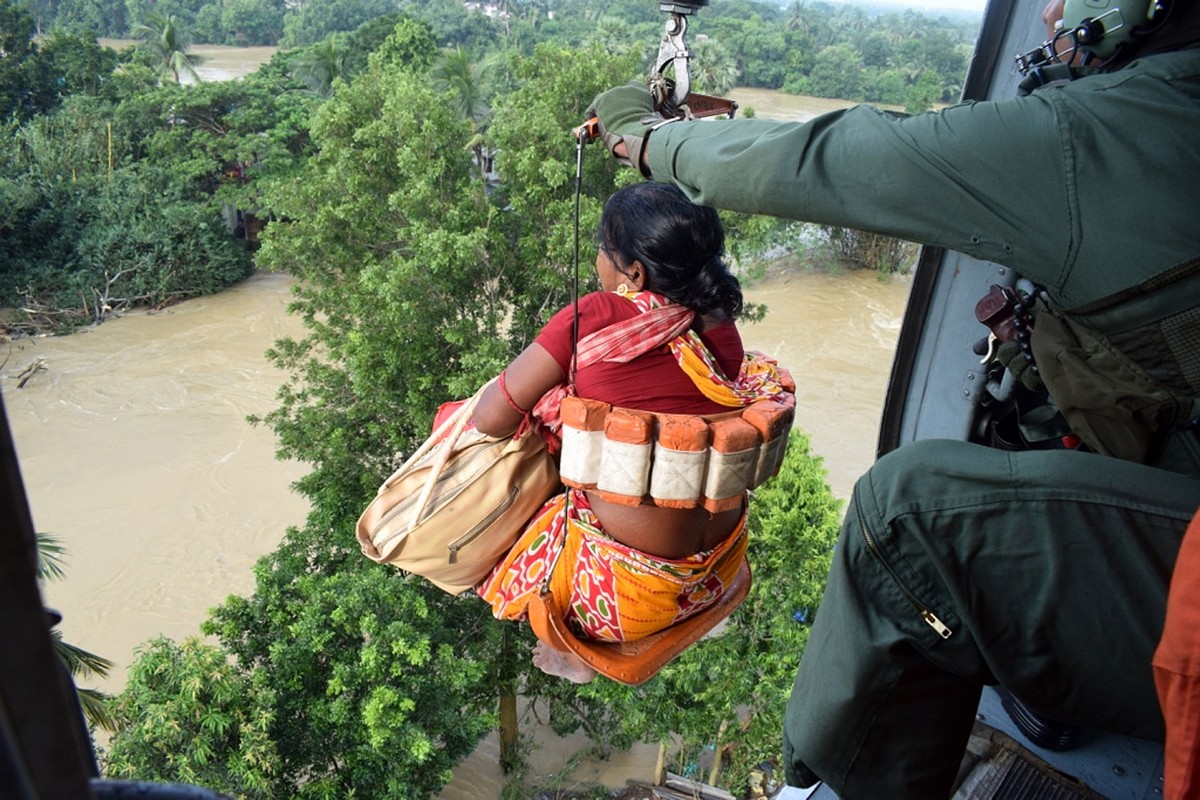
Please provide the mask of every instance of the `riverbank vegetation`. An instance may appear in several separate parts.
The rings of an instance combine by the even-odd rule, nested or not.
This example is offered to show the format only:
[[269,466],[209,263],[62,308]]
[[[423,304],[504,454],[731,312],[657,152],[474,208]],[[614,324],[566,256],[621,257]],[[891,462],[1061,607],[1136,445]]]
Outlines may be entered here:
[[[781,475],[756,494],[750,522],[755,589],[721,635],[694,647],[650,682],[636,689],[601,680],[581,688],[548,678],[530,665],[527,627],[497,623],[478,600],[455,597],[362,558],[353,537],[354,521],[384,476],[425,437],[438,403],[470,394],[525,346],[550,312],[568,303],[576,261],[576,231],[594,231],[604,197],[636,177],[596,149],[586,154],[576,224],[575,147],[569,134],[596,93],[642,73],[663,19],[647,4],[611,3],[599,17],[583,3],[508,3],[492,17],[451,2],[399,3],[400,14],[348,3],[189,5],[158,0],[153,19],[138,3],[33,5],[0,0],[0,101],[5,121],[0,150],[0,300],[26,310],[14,327],[100,320],[124,306],[164,304],[231,285],[254,268],[285,271],[299,278],[291,310],[305,321],[304,335],[278,342],[269,357],[290,375],[274,411],[257,420],[277,432],[280,455],[312,466],[298,486],[313,510],[256,568],[256,589],[250,597],[230,597],[202,627],[209,640],[148,644],[111,711],[119,724],[104,760],[109,776],[198,783],[246,797],[427,797],[448,781],[455,765],[501,720],[508,766],[521,760],[511,712],[521,694],[563,731],[583,727],[602,746],[669,740],[685,764],[710,745],[725,759],[722,784],[741,792],[752,769],[777,762],[782,711],[824,581],[838,514],[819,462],[796,433]],[[828,91],[875,93],[890,69],[896,87],[930,87],[899,102],[927,104],[950,94],[966,60],[957,28],[930,21],[926,38],[868,26],[869,17],[819,4],[790,7],[730,0],[704,10],[708,42],[697,43],[698,89],[722,94],[736,82],[816,91],[853,64],[861,83]],[[187,64],[170,45],[105,51],[90,37],[139,31],[160,44],[187,39],[163,36],[166,23],[214,39],[283,44],[271,62],[241,81],[178,84]],[[810,232],[776,220],[725,215],[737,262],[746,269],[757,253],[808,248]],[[95,23],[89,34],[47,26]],[[528,797],[530,787],[514,779],[511,796]],[[946,74],[921,60],[945,55]]]
[[[400,13],[357,3],[314,2],[294,6],[249,0],[234,7],[178,0],[163,3],[3,0],[0,9],[0,243],[0,304],[23,310],[9,325],[10,334],[96,323],[129,306],[160,306],[229,286],[250,272],[258,225],[277,211],[262,206],[263,187],[298,167],[309,155],[309,131],[316,110],[339,84],[347,84],[366,69],[368,57],[401,17],[419,20],[430,29],[438,48],[426,79],[474,128],[470,144],[478,170],[486,170],[499,143],[488,132],[492,103],[520,86],[513,59],[535,59],[538,47],[574,54],[629,53],[626,76],[644,72],[663,19],[649,4],[628,1],[597,8],[580,0],[539,3],[462,4],[456,0],[399,3]],[[694,42],[695,88],[720,95],[736,84],[925,109],[956,97],[964,75],[974,21],[893,12],[872,16],[858,6],[794,3],[786,8],[749,0],[726,0],[704,10],[704,34]],[[276,58],[252,77],[229,83],[179,85],[200,63],[187,52],[192,41],[282,44]],[[788,225],[745,222],[737,239],[747,249],[789,244]],[[881,248],[872,243],[847,253],[847,263],[889,272],[900,262],[876,259]],[[95,34],[133,37],[139,45],[119,52],[96,45]]]

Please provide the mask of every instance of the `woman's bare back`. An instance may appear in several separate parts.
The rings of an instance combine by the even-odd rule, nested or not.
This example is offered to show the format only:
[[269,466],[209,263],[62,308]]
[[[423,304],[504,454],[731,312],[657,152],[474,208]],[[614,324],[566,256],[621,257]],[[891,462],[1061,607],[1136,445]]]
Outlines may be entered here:
[[735,528],[742,515],[742,507],[714,514],[701,507],[690,509],[671,509],[650,505],[628,506],[603,500],[595,492],[588,492],[588,499],[605,532],[615,540],[653,556],[675,560],[714,548],[728,537]]

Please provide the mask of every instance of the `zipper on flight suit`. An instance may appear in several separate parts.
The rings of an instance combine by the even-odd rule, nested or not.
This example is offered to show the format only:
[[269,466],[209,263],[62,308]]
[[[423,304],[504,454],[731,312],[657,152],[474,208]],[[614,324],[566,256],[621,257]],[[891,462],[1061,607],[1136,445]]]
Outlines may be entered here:
[[944,623],[924,604],[917,597],[901,580],[879,550],[878,544],[866,526],[862,512],[857,503],[854,503],[859,525],[865,541],[868,548],[884,568],[891,576],[897,587],[914,607],[925,622],[943,639],[949,639],[954,631]]

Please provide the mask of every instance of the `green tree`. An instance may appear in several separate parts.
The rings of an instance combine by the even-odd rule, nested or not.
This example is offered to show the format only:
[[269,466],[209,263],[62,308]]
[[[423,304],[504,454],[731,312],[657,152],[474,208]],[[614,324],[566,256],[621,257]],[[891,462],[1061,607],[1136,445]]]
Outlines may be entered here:
[[0,119],[16,118],[22,120],[52,108],[56,97],[47,63],[43,58],[34,40],[36,31],[34,19],[22,0],[0,0]]
[[[308,339],[276,350],[277,360],[304,380],[281,394],[282,407],[268,419],[280,434],[283,450],[318,467],[300,486],[314,498],[361,498],[364,490],[382,478],[395,455],[420,442],[436,405],[448,398],[446,375],[460,371],[457,361],[465,343],[494,337],[497,310],[487,307],[489,250],[503,251],[501,226],[482,185],[470,180],[473,170],[466,145],[471,130],[430,87],[424,68],[415,69],[405,59],[428,63],[433,43],[427,37],[403,53],[379,52],[373,66],[320,109],[313,131],[321,151],[307,162],[303,178],[264,198],[275,214],[292,222],[268,229],[258,260],[262,266],[291,272],[304,280],[296,304],[313,326]],[[338,366],[323,380],[328,367],[306,366],[318,353]],[[399,24],[398,35],[409,35],[415,23]],[[464,386],[484,375],[464,375]],[[431,375],[428,364],[445,365]],[[397,345],[409,355],[400,359]],[[320,432],[312,426],[324,418]]]
[[964,73],[966,62],[970,54],[970,48],[961,43],[951,30],[930,28],[927,23],[919,35],[905,40],[896,47],[897,55],[900,60],[913,63],[923,68],[932,69],[943,75],[960,76]]
[[598,20],[591,38],[591,45],[602,48],[607,54],[616,54],[628,52],[632,38],[632,26],[624,19],[611,16],[605,16]]
[[411,18],[399,13],[392,13],[369,21],[360,26],[345,37],[344,77],[347,81],[367,68],[370,55],[380,48],[394,33],[398,24]]
[[732,53],[717,40],[709,39],[698,43],[691,48],[693,56],[692,61],[693,91],[715,95],[724,95],[734,88],[740,74],[738,64]]
[[76,94],[102,95],[111,86],[114,71],[119,63],[119,57],[115,50],[98,46],[93,35],[72,34],[57,28],[41,42],[40,53],[48,63],[50,73],[56,77],[60,97]]
[[847,45],[840,44],[827,46],[817,54],[816,62],[809,76],[809,89],[815,96],[857,100],[864,98],[865,79],[857,53]]
[[[450,780],[453,766],[473,750],[495,723],[494,675],[489,668],[489,651],[495,648],[496,626],[486,624],[487,609],[479,601],[456,601],[428,584],[406,579],[394,569],[371,564],[344,546],[347,528],[311,518],[305,531],[290,531],[282,546],[256,566],[257,588],[252,598],[229,598],[205,626],[235,657],[241,673],[256,685],[271,688],[262,709],[278,767],[268,796],[306,799],[354,795],[389,800],[426,798]],[[337,569],[326,563],[331,541],[344,559]],[[218,753],[223,760],[240,761],[241,754],[229,750]]]
[[278,689],[237,668],[221,650],[192,637],[179,644],[160,637],[140,647],[127,679],[126,687],[111,708],[121,727],[111,740],[103,765],[107,778],[200,785],[246,798],[279,797],[270,791],[281,767],[268,731],[272,721],[271,702]]
[[335,82],[345,76],[346,50],[338,41],[338,34],[331,34],[322,42],[305,48],[291,59],[291,74],[304,84],[307,88],[319,97],[328,97],[334,90]]
[[[56,114],[38,117],[14,129],[0,167],[0,291],[7,302],[27,308],[46,307],[46,317],[30,320],[31,327],[70,319],[77,324],[102,318],[118,299],[124,304],[168,302],[223,288],[245,276],[251,266],[245,248],[230,235],[233,211],[257,212],[260,185],[291,175],[308,146],[308,107],[313,101],[277,70],[241,80],[189,86],[142,87],[115,105],[105,98],[81,94],[68,97]],[[116,77],[104,92],[118,97],[125,91]]]
[[242,46],[275,45],[283,35],[285,12],[285,4],[280,0],[224,0],[220,6],[220,23],[226,43]]
[[80,36],[86,32],[94,36],[118,37],[125,35],[128,29],[126,22],[126,6],[122,0],[59,0],[55,5],[53,30],[73,31]]
[[471,125],[471,135],[467,145],[482,179],[486,179],[492,155],[486,141],[486,134],[491,115],[490,100],[496,86],[499,62],[496,57],[474,62],[462,48],[458,47],[443,52],[432,68],[431,76],[433,88],[437,91],[448,95],[458,116]]
[[922,69],[918,74],[916,80],[909,85],[905,97],[905,111],[911,114],[921,113],[930,110],[936,102],[942,99],[943,93],[943,79],[937,71],[932,69]]
[[848,228],[832,227],[821,227],[822,235],[838,260],[851,268],[875,270],[882,278],[893,273],[906,273],[917,255],[917,245],[913,243],[880,234]]
[[[126,20],[130,33],[141,25],[148,23],[151,16],[174,17],[180,26],[192,33],[199,11],[209,2],[206,0],[124,0]],[[103,0],[107,2],[115,2],[118,0]]]
[[91,177],[71,184],[34,187],[13,210],[0,252],[8,257],[1,287],[7,296],[19,300],[29,326],[35,329],[100,322],[113,313],[137,305],[157,305],[214,292],[248,276],[251,265],[242,246],[231,237],[211,200],[188,198],[188,187],[168,172],[148,165],[119,168],[109,177]]
[[897,69],[890,69],[881,71],[874,71],[866,87],[866,100],[873,102],[896,105],[904,105],[907,98],[908,85],[905,71]]
[[434,65],[431,74],[434,89],[449,94],[459,118],[477,123],[486,119],[490,113],[490,97],[495,87],[496,59],[474,60],[461,46],[444,51]]
[[[794,54],[789,51],[790,44],[787,38],[787,19],[782,10],[773,4],[743,1],[715,5],[695,17],[694,52],[698,70],[703,70],[708,57],[697,50],[709,43],[719,43],[719,48],[728,53],[740,75],[733,75],[733,80],[741,85],[769,88],[778,88],[783,85],[793,64]],[[714,85],[723,85],[729,78],[720,78]],[[729,66],[721,66],[720,70],[728,74]],[[722,62],[725,57],[718,52],[716,58]],[[805,45],[799,50],[806,50],[809,45]],[[701,35],[709,37],[707,43]]]
[[890,38],[885,31],[875,30],[863,37],[858,47],[863,65],[867,67],[885,68],[891,65],[894,54],[894,49]]
[[400,0],[397,10],[406,15],[429,26],[439,47],[462,47],[471,52],[480,52],[504,38],[503,21],[491,18],[478,10],[464,10],[464,3],[460,0]]
[[174,83],[179,84],[181,74],[186,74],[196,82],[201,82],[195,67],[201,62],[199,58],[188,53],[191,45],[191,34],[175,15],[165,16],[158,13],[151,13],[130,33],[140,41],[139,49],[143,51],[151,66],[158,70],[163,76],[169,76]]
[[284,36],[279,43],[287,48],[312,44],[322,41],[331,34],[352,31],[371,20],[396,11],[395,3],[388,0],[308,0],[286,16],[284,22]]

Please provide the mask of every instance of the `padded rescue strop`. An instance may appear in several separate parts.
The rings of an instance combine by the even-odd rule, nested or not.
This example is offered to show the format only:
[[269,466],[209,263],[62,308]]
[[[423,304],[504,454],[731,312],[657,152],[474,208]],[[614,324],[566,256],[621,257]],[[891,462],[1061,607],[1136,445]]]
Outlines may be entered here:
[[782,463],[795,414],[795,395],[789,391],[754,402],[742,409],[714,415],[663,414],[616,407],[604,402],[576,397],[564,398],[561,405],[562,435],[560,478],[565,485],[597,493],[604,500],[629,505],[648,503],[667,508],[688,509],[700,506],[714,514],[741,506],[746,490],[755,488],[777,473]]
[[602,675],[626,685],[640,685],[658,673],[664,666],[726,619],[747,598],[752,582],[749,561],[743,558],[735,578],[720,598],[702,611],[661,631],[641,639],[627,642],[605,642],[579,639],[568,627],[562,610],[549,592],[542,592],[531,600],[527,609],[529,622],[537,638],[557,650],[574,654]]

